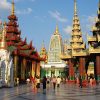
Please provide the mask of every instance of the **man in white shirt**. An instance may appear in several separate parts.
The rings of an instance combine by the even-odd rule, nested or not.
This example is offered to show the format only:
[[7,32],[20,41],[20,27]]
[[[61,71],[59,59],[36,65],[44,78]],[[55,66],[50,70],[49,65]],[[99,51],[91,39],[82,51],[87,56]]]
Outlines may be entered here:
[[60,87],[61,79],[58,75],[57,80],[57,87],[59,88]]

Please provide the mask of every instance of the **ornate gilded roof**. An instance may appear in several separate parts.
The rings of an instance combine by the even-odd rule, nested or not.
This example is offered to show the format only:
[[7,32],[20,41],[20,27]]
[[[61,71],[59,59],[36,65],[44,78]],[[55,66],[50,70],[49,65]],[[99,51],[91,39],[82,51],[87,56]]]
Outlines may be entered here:
[[[80,57],[81,55],[83,56],[82,51],[84,51],[86,49],[86,46],[85,43],[83,43],[83,39],[82,39],[82,32],[81,32],[81,28],[80,28],[80,21],[79,21],[79,18],[77,13],[77,3],[76,3],[76,0],[74,0],[74,17],[73,17],[73,28],[72,28],[72,34],[71,34],[72,37],[70,43],[71,43],[70,45],[71,45],[71,48],[72,48],[72,56],[77,56],[79,54]],[[86,56],[86,54],[84,56]],[[78,52],[77,52],[78,51]],[[80,54],[79,53],[80,53]]]
[[[7,23],[7,27],[5,31],[5,26],[2,33],[3,33],[3,35],[1,39],[0,40],[0,44],[2,47],[6,45],[3,44],[7,43],[7,48],[5,49],[7,49],[14,55],[19,55],[17,56],[21,55],[19,56],[29,57],[29,59],[32,59],[40,61],[41,60],[45,60],[41,58],[40,57],[38,53],[32,45],[32,41],[31,40],[29,44],[27,44],[26,39],[26,37],[24,41],[20,38],[21,32],[21,30],[20,32],[18,26],[17,22],[17,18],[15,14],[14,7],[14,0],[12,3],[12,9],[11,14],[12,15],[8,16],[9,22]],[[6,34],[5,36],[4,34],[5,32]]]
[[47,61],[47,59],[48,57],[46,49],[44,45],[44,40],[42,46],[42,47],[40,51],[40,57],[42,57],[45,61],[46,63]]
[[100,53],[100,0],[99,0],[99,4],[97,12],[97,15],[94,26],[93,25],[92,30],[93,36],[88,36],[89,50],[90,55],[92,53]]

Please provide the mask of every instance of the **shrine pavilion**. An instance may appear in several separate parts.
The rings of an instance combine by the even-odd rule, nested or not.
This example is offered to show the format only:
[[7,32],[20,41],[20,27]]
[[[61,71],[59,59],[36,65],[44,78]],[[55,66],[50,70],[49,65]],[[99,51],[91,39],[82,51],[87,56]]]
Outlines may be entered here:
[[13,57],[13,61],[14,69],[13,67],[14,73],[13,71],[14,75],[14,82],[18,77],[20,82],[26,81],[26,79],[31,77],[40,76],[40,61],[44,60],[44,59],[40,57],[37,51],[33,45],[32,47],[32,41],[30,41],[29,45],[27,42],[27,38],[26,38],[23,40],[22,41],[21,35],[21,31],[19,29],[19,25],[17,23],[18,18],[17,17],[15,13],[15,11],[14,0],[12,2],[12,6],[11,13],[8,17],[8,20],[10,20],[1,27],[7,26],[6,27],[6,34],[3,36],[5,40],[2,41],[2,32],[1,30],[0,39],[0,49],[5,49],[10,52],[12,59]]
[[[94,77],[97,83],[100,82],[100,0],[99,1],[99,8],[97,12],[96,22],[92,29],[93,36],[87,36],[89,48],[86,48],[86,43],[83,42],[81,29],[80,24],[79,18],[77,12],[77,5],[76,0],[74,0],[74,10],[73,25],[70,44],[71,45],[67,45],[66,49],[67,53],[61,55],[61,59],[63,59],[63,60],[68,62],[69,70],[69,81],[71,82],[75,82],[75,78],[81,76],[81,77],[84,83],[85,82],[87,81],[87,71],[90,75],[90,71],[88,70],[92,70],[91,73],[93,74],[92,77],[93,79]],[[88,66],[92,64],[91,68]],[[75,69],[77,68],[77,73]],[[91,75],[88,76],[91,78]]]

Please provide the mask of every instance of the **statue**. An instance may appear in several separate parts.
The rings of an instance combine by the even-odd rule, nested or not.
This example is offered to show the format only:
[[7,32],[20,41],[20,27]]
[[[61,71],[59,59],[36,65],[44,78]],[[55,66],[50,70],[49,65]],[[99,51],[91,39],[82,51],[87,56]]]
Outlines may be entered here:
[[13,63],[11,55],[10,57],[10,52],[9,52],[6,50],[0,50],[0,59],[1,57],[0,62],[0,70],[1,68],[0,72],[1,76],[0,74],[1,78],[0,76],[1,85],[7,87],[12,87],[13,85]]
[[0,64],[0,70],[1,68],[0,72],[1,70],[0,75],[1,73],[0,77],[1,75],[1,79],[0,79],[2,83],[2,86],[6,86],[10,87],[8,86],[12,87],[13,85],[13,62],[9,52],[4,50],[3,52],[0,52],[0,59],[1,57]]

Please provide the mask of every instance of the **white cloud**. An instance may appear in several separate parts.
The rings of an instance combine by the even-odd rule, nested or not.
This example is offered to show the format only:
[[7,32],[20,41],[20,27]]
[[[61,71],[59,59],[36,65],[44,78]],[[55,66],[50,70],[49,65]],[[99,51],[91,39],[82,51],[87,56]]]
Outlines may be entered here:
[[68,26],[63,29],[66,34],[71,34],[72,32],[72,26]]
[[88,20],[91,25],[93,25],[95,22],[95,16],[93,14],[92,16],[88,16]]
[[26,8],[28,9],[21,10],[17,10],[16,13],[19,14],[29,14],[33,11],[32,10],[31,8]]
[[95,23],[95,17],[96,19],[95,15],[90,15],[92,16],[87,16],[84,20],[85,23],[83,23],[87,26],[86,27],[85,26],[86,30],[91,30],[92,27]]
[[53,11],[49,11],[49,14],[54,18],[60,22],[67,22],[67,19],[65,17],[61,16],[61,14],[57,11],[51,12]]
[[0,9],[5,10],[11,9],[11,3],[6,0],[0,0]]

